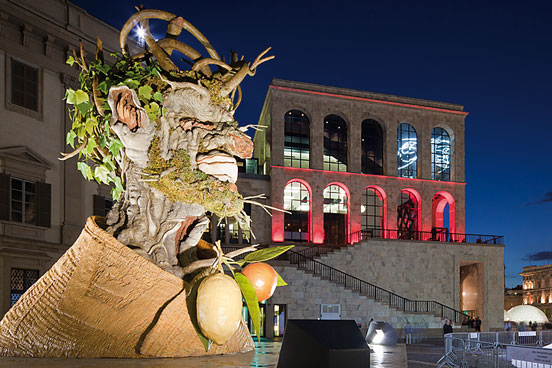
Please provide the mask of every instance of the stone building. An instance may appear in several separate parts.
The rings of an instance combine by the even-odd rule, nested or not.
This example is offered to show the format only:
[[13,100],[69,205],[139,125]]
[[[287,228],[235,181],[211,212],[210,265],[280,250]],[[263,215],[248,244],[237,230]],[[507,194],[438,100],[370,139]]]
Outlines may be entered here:
[[[503,237],[465,234],[464,122],[467,114],[460,105],[275,79],[269,87],[259,122],[265,129],[256,133],[254,161],[237,182],[241,193],[248,195],[266,193],[271,206],[285,209],[289,213],[273,212],[272,218],[263,216],[261,209],[255,207],[253,230],[259,243],[269,245],[293,244],[304,254],[315,256],[317,267],[362,281],[365,287],[377,287],[386,297],[371,297],[339,285],[320,270],[318,278],[287,265],[276,267],[290,285],[278,289],[265,308],[267,334],[276,333],[283,309],[289,318],[323,318],[326,312],[333,310],[342,318],[351,318],[365,325],[371,318],[388,320],[397,328],[411,322],[426,327],[439,327],[448,313],[414,314],[390,308],[385,298],[396,297],[401,305],[432,300],[446,310],[481,317],[485,330],[500,328],[503,322]],[[241,239],[235,234],[236,244]]]
[[74,241],[82,229],[87,215],[104,213],[109,190],[84,180],[76,168],[76,158],[59,162],[60,152],[66,152],[65,135],[71,123],[63,100],[66,88],[77,85],[78,71],[65,63],[69,54],[82,42],[87,54],[91,56],[95,53],[96,35],[104,41],[105,55],[118,50],[118,30],[91,16],[82,9],[67,1],[55,0],[36,1],[26,0],[17,1],[0,0],[0,105],[0,317],[6,312],[27,288],[53,264]]
[[542,310],[550,320],[552,317],[552,264],[547,265],[523,267],[523,272],[520,273],[523,279],[522,285],[523,291],[523,304],[527,304],[532,305]]

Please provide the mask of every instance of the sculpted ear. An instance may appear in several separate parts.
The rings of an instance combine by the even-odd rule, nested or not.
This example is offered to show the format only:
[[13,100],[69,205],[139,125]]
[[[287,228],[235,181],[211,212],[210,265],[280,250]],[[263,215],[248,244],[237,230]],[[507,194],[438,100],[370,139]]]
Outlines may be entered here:
[[119,86],[110,88],[107,100],[112,112],[112,117],[110,123],[113,130],[124,145],[126,155],[130,159],[139,167],[143,168],[147,166],[148,158],[148,150],[155,131],[154,125],[149,120],[146,110],[142,107],[135,91],[130,89],[126,86]]

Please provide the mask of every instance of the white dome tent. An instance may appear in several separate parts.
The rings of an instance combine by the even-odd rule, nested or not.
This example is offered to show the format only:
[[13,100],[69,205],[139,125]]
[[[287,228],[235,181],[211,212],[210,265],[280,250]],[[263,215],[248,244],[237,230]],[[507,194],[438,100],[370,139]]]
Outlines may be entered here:
[[504,316],[504,320],[519,323],[527,323],[531,322],[540,324],[549,322],[545,314],[539,309],[531,305],[520,305],[512,308],[506,312]]

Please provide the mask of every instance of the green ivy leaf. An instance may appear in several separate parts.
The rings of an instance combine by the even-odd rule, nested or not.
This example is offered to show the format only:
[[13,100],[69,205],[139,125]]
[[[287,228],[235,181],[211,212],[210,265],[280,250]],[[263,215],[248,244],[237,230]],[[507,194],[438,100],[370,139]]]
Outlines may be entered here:
[[101,135],[100,136],[100,146],[101,148],[105,148],[107,144],[107,137],[103,134]]
[[123,147],[123,145],[120,140],[115,138],[109,143],[109,151],[112,153],[113,157],[117,157],[121,148]]
[[277,286],[276,284],[277,288],[279,286],[286,286],[287,284],[277,272],[275,271],[276,272],[277,280]]
[[89,180],[93,179],[93,174],[91,169],[88,164],[87,164],[84,162],[77,162],[77,167],[85,179]]
[[124,84],[128,86],[130,89],[134,89],[138,88],[140,84],[139,81],[130,78],[126,78],[128,79],[125,79]]
[[234,277],[239,286],[246,303],[255,331],[258,341],[260,341],[260,310],[257,297],[256,292],[252,285],[245,275],[241,274],[243,273],[235,272]]
[[193,285],[191,290],[189,294],[186,298],[187,307],[190,319],[195,330],[199,338],[203,344],[206,352],[209,350],[213,342],[206,337],[205,337],[201,331],[197,319],[197,294],[200,283],[205,279],[203,277]]
[[155,101],[148,104],[143,107],[146,111],[151,122],[152,121],[156,121],[160,114],[160,106]]
[[93,135],[94,129],[94,128],[98,126],[98,122],[96,118],[97,117],[91,116],[93,117],[90,117],[86,120],[85,127],[86,132],[90,135]]
[[66,64],[71,65],[69,66],[73,66],[75,61],[76,60],[72,57],[74,56],[69,56],[67,60],[66,59]]
[[76,92],[75,90],[75,104],[78,105],[89,101],[89,97],[87,93],[80,89],[79,88]]
[[144,86],[139,87],[138,92],[139,96],[143,97],[144,99],[149,100],[151,99],[153,90],[152,90],[151,86],[147,85],[142,85]]
[[103,94],[107,94],[108,92],[108,86],[106,81],[104,80],[98,84],[98,88]]
[[87,146],[85,150],[85,152],[88,154],[86,155],[91,155],[95,147],[96,148],[98,146],[94,139],[89,139],[88,142]]
[[74,105],[76,102],[76,98],[75,91],[72,89],[70,88],[66,90],[65,99],[66,97],[66,103]]
[[114,171],[116,167],[115,164],[112,159],[112,156],[105,156],[102,161],[107,169],[110,171]]
[[81,114],[84,115],[91,109],[92,105],[87,101],[84,102],[76,105]]
[[258,250],[251,253],[245,256],[244,259],[245,261],[250,263],[267,261],[276,257],[294,247],[294,244],[289,246],[284,246],[272,247]]
[[110,69],[111,69],[109,65],[105,64],[96,64],[96,69],[103,73],[103,74],[107,75]]
[[66,140],[66,144],[69,145],[73,148],[74,148],[74,141],[76,137],[76,133],[72,130],[71,130],[67,133]]
[[116,176],[114,181],[115,187],[122,192],[124,191],[124,187],[123,186],[121,177]]
[[162,93],[161,93],[158,91],[156,91],[153,95],[154,100],[159,101],[157,102],[162,103],[163,101],[163,97]]
[[94,171],[94,175],[96,179],[99,183],[109,184],[112,180],[112,179],[109,175],[110,171],[103,165],[97,165]]

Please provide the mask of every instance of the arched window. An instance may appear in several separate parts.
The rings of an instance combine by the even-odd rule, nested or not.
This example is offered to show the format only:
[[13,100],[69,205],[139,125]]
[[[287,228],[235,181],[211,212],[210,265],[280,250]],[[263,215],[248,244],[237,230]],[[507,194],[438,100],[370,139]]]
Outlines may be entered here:
[[362,122],[362,136],[361,140],[362,152],[361,162],[362,168],[362,173],[367,174],[383,175],[383,132],[379,123],[372,119],[367,119]]
[[285,113],[284,144],[284,165],[288,167],[309,168],[310,150],[310,125],[309,120],[305,114],[298,110],[292,110]]
[[323,162],[325,170],[335,171],[339,171],[343,172],[347,171],[347,127],[345,121],[340,117],[336,115],[328,115],[324,121],[324,151]]
[[438,241],[459,241],[462,239],[455,239],[455,203],[454,199],[450,193],[443,191],[434,194],[432,201],[432,227],[431,240]]
[[450,137],[446,130],[440,127],[432,128],[431,147],[431,174],[433,180],[446,181],[450,181],[451,146],[451,142]]
[[419,227],[418,229],[419,221],[419,202],[415,194],[409,190],[403,190],[400,195],[399,202],[397,209],[397,219],[398,239],[419,239]]
[[383,233],[385,221],[385,208],[384,197],[380,191],[374,188],[369,187],[364,190],[361,201],[362,228],[363,234],[369,237],[383,237]]
[[349,202],[346,191],[340,186],[336,184],[331,184],[323,190],[324,202],[323,206],[324,218],[325,243],[343,245],[347,243],[348,212]]
[[398,136],[397,143],[398,150],[397,154],[398,176],[408,178],[417,178],[417,135],[415,129],[410,124],[402,123],[398,125],[397,138]]
[[284,209],[290,213],[284,213],[284,240],[305,241],[309,240],[310,206],[310,192],[306,185],[298,181],[292,181],[285,186],[284,193]]

